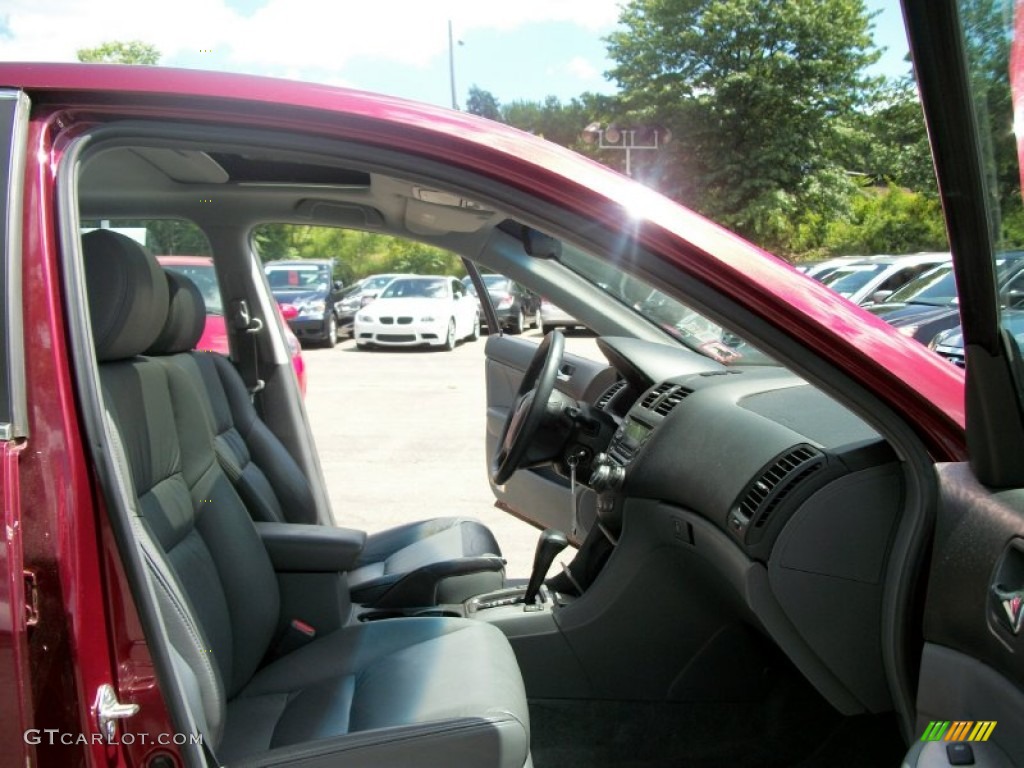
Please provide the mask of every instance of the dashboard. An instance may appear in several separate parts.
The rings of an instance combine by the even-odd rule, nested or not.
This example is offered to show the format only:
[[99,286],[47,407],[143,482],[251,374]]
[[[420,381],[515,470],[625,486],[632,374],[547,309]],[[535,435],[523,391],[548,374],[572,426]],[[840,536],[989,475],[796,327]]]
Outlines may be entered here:
[[[727,368],[681,349],[678,355],[683,372],[662,380],[668,364],[665,348],[631,341],[623,350],[620,340],[605,338],[598,343],[622,376],[599,399],[599,406],[622,418],[603,461],[614,466],[611,473],[618,496],[652,498],[687,507],[723,529],[751,556],[765,561],[786,522],[808,498],[842,477],[873,467],[891,465],[897,458],[888,443],[872,428],[840,404],[787,371],[774,367]],[[649,363],[644,352],[649,350],[656,359]],[[629,364],[621,364],[628,353]]]
[[604,453],[595,458],[591,487],[597,495],[597,520],[615,541],[645,536],[680,545],[677,557],[704,562],[718,584],[727,584],[742,604],[741,612],[768,634],[840,711],[884,711],[892,706],[881,660],[881,610],[887,556],[904,502],[903,470],[894,450],[878,432],[843,405],[781,367],[724,366],[689,350],[630,339],[603,337],[597,343],[617,375],[614,382],[595,395],[590,405],[611,416],[618,425]]
[[757,366],[728,368],[689,351],[606,336],[597,343],[619,375],[597,399],[596,406],[615,417],[619,424],[599,465],[611,467],[610,479],[599,479],[595,490],[612,496],[653,498],[687,507],[727,532],[748,554],[765,560],[785,523],[806,500],[835,481],[859,471],[895,464],[896,456],[889,444],[870,426],[839,403],[782,368]]

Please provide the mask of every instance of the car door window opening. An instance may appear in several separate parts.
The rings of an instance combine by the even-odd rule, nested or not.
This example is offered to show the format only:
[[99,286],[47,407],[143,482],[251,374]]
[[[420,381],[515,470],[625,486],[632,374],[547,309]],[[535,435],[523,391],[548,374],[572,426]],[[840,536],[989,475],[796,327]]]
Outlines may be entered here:
[[[365,761],[512,768],[634,763],[758,765],[948,763],[941,724],[949,720],[979,765],[1009,765],[1024,752],[1024,635],[1015,602],[1024,592],[1024,423],[1021,160],[1010,122],[1024,86],[1024,1],[903,0],[914,69],[931,147],[941,202],[902,188],[893,156],[863,151],[863,163],[891,166],[892,184],[851,185],[857,204],[809,223],[795,188],[788,220],[759,223],[804,232],[809,249],[858,253],[795,267],[607,167],[610,140],[658,135],[657,149],[625,165],[639,177],[658,168],[661,183],[711,183],[697,162],[714,165],[682,131],[592,121],[572,152],[496,120],[343,89],[169,68],[3,64],[10,163],[0,163],[6,206],[3,404],[24,389],[24,424],[0,430],[11,599],[0,641],[13,647],[17,682],[32,707],[14,706],[15,731],[54,721],[88,734],[181,733],[194,740],[166,751],[184,765]],[[920,211],[925,240],[902,226],[857,243],[842,227],[904,221],[903,205]],[[660,106],[697,126],[713,88]],[[147,744],[110,744],[127,767],[154,759]],[[880,113],[840,126],[873,146]],[[619,11],[624,25],[656,12],[658,3],[630,0]],[[0,740],[22,762],[53,759],[31,744]],[[564,114],[617,110],[617,97],[600,97]],[[884,114],[915,135],[915,109]],[[81,606],[99,607],[102,617],[83,630]],[[765,23],[792,8],[761,3]],[[731,88],[772,86],[766,73]],[[316,386],[304,401],[304,360]],[[622,60],[613,75],[634,92]],[[522,520],[540,529],[522,546]],[[805,146],[807,184],[819,180]],[[944,217],[949,244],[931,235]],[[722,207],[723,222],[752,230]]]

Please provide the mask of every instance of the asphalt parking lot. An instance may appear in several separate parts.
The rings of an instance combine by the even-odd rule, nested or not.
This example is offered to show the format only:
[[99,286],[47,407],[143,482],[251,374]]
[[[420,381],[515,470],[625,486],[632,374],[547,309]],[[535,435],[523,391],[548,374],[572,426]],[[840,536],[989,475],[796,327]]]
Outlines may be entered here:
[[[537,529],[496,509],[487,479],[484,453],[485,413],[484,351],[486,336],[476,342],[463,342],[452,352],[421,350],[393,350],[359,351],[350,339],[332,349],[304,349],[308,380],[306,405],[337,523],[374,532],[403,523],[438,516],[474,516],[493,530],[508,561],[507,574],[512,577],[528,577],[538,533]],[[567,351],[599,357],[593,338],[574,335],[567,338]],[[539,341],[537,330],[525,335]]]

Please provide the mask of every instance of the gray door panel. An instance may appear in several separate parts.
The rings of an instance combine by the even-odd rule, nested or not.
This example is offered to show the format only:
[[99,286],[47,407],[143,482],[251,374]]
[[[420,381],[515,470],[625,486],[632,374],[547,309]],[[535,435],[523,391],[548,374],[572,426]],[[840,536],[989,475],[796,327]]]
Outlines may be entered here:
[[[573,541],[585,534],[577,523],[576,503],[572,498],[568,481],[550,470],[544,468],[536,470],[520,470],[502,487],[491,485],[497,502],[509,512],[542,528],[553,527],[565,531]],[[501,431],[525,371],[538,347],[534,341],[517,337],[491,336],[487,340],[485,372],[487,397],[486,457],[489,466],[496,452]],[[566,353],[556,388],[576,399],[593,399],[614,381],[614,372],[608,365]]]
[[[996,721],[988,741],[1007,755],[1024,758],[1024,630],[1011,619],[1014,592],[1024,593],[1024,491],[992,491],[979,484],[966,463],[939,466],[940,500],[924,616],[924,648],[917,702],[919,738],[932,721]],[[974,750],[978,766],[1005,764],[995,759],[981,760],[985,747]],[[1011,602],[1009,613],[1003,600]]]

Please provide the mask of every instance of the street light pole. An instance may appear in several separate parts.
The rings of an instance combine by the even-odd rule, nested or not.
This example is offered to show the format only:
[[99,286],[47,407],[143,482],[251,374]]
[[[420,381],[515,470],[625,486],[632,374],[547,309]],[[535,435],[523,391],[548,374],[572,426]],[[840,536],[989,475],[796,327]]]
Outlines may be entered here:
[[449,60],[450,80],[451,102],[452,109],[457,110],[459,109],[456,96],[455,65],[454,56],[454,43],[452,22],[449,18],[448,23],[448,40]]
[[632,151],[657,151],[668,139],[668,131],[663,138],[659,130],[646,128],[642,131],[635,129],[621,129],[613,125],[605,128],[598,123],[593,123],[584,128],[583,139],[588,143],[593,144],[596,138],[598,149],[623,151],[625,155],[626,175],[632,177]]

